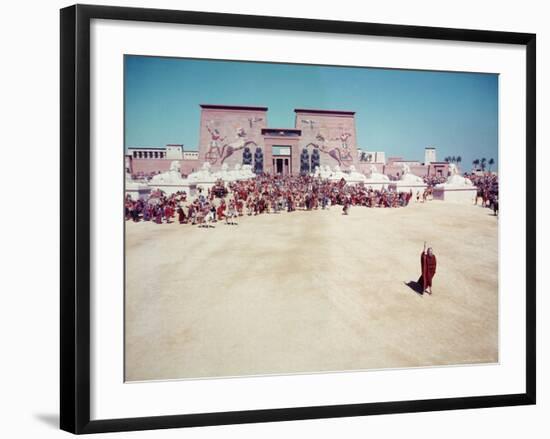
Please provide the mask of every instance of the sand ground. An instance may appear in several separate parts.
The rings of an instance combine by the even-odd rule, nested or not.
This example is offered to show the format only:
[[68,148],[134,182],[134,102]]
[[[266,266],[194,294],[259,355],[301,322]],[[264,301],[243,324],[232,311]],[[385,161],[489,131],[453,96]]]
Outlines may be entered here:
[[[410,367],[498,362],[498,222],[489,209],[434,201],[398,209],[352,208],[349,216],[343,216],[340,208],[323,211],[285,213],[239,218],[239,226],[217,223],[213,230],[178,224],[126,223],[125,362],[127,381],[145,380]],[[432,296],[420,295],[405,283],[418,280],[420,272],[420,253],[425,239],[433,247],[438,261]]]

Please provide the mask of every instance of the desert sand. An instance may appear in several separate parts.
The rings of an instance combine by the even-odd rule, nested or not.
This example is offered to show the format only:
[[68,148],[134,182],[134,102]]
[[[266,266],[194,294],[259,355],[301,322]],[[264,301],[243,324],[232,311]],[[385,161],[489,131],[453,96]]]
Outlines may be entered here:
[[[210,229],[178,224],[126,223],[125,357],[126,381],[154,380],[434,366],[498,362],[498,220],[487,208],[433,201],[425,204],[412,202],[407,208],[387,209],[352,208],[349,216],[343,216],[338,205],[327,211],[295,212],[238,218],[239,225],[226,225],[220,222]],[[407,283],[418,279],[420,272],[420,254],[425,240],[433,247],[438,263],[431,296],[418,294]]]

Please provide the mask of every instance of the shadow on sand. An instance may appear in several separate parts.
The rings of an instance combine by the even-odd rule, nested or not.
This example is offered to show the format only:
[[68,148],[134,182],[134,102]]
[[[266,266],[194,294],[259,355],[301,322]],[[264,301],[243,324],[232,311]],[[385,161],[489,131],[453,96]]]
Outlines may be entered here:
[[416,281],[408,281],[410,282],[405,282],[403,283],[407,286],[414,292],[418,295],[422,297],[423,296],[423,292],[422,285]]

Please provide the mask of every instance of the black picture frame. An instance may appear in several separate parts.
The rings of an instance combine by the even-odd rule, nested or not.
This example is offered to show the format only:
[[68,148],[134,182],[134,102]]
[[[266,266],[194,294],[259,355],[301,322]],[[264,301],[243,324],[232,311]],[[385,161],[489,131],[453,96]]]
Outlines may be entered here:
[[[536,404],[536,203],[536,34],[352,22],[184,11],[102,6],[75,5],[60,10],[60,103],[61,230],[60,315],[60,428],[77,434],[151,429],[297,420],[411,412],[418,412]],[[324,406],[143,417],[137,418],[90,420],[90,23],[91,19],[121,20],[315,32],[476,42],[522,45],[526,47],[526,167],[526,358],[525,393],[501,395]]]

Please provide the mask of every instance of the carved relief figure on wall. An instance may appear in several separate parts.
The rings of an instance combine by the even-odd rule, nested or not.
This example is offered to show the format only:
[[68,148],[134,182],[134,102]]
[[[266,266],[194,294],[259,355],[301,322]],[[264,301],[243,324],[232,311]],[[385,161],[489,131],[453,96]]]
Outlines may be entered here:
[[338,162],[338,166],[348,168],[353,162],[353,158],[350,151],[348,147],[347,141],[352,135],[348,133],[344,133],[335,140],[341,140],[341,147],[331,147],[326,145],[326,137],[319,132],[316,137],[316,141],[322,142],[318,144],[312,143],[313,147],[318,149],[322,152],[328,155]]
[[214,165],[218,163],[223,164],[225,160],[235,152],[242,149],[248,145],[255,144],[254,142],[246,139],[247,133],[243,128],[239,127],[236,131],[236,138],[235,142],[223,144],[220,149],[219,143],[225,139],[225,137],[222,138],[217,129],[211,130],[211,127],[206,127],[211,134],[212,140],[211,140],[209,149],[205,155],[206,160],[211,164]]

